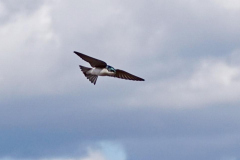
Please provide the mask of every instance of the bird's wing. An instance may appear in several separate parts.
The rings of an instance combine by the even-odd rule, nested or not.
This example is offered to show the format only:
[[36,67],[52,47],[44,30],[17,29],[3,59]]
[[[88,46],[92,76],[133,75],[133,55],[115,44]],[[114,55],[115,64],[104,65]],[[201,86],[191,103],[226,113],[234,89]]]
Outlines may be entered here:
[[144,81],[145,80],[141,78],[131,74],[127,72],[122,70],[116,69],[116,74],[112,76],[114,77],[128,80],[140,81]]
[[81,58],[89,63],[92,67],[96,67],[105,68],[107,65],[107,63],[105,62],[91,57],[83,54],[76,51],[73,52],[76,54]]

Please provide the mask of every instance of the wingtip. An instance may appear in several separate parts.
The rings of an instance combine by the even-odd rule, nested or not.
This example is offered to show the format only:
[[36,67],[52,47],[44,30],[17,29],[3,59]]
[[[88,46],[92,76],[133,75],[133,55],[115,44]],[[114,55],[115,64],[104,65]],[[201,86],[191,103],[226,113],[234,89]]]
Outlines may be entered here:
[[136,81],[145,81],[145,79],[138,77],[138,80]]
[[74,51],[74,53],[78,55],[78,54],[82,54],[80,52]]
[[81,59],[83,55],[83,54],[79,52],[75,51],[73,52],[80,57]]

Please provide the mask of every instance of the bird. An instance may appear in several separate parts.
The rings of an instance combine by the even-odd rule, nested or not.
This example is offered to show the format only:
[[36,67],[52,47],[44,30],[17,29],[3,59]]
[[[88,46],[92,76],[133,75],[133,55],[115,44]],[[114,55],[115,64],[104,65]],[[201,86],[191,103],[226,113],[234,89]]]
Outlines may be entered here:
[[124,79],[128,80],[139,81],[145,81],[145,80],[141,78],[127,72],[119,69],[116,69],[109,65],[107,65],[107,63],[101,60],[97,59],[76,51],[74,51],[74,53],[84,60],[90,64],[92,68],[90,68],[83,66],[79,65],[80,68],[83,73],[88,80],[95,85],[97,81],[98,76],[107,76]]

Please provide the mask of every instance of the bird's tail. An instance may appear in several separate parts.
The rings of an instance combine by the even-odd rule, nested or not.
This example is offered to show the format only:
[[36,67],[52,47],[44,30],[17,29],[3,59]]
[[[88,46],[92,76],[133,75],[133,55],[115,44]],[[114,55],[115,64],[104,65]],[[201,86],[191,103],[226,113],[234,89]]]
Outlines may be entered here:
[[86,77],[86,72],[92,69],[87,67],[86,67],[79,65],[79,66],[81,70],[84,74]]
[[97,80],[98,76],[92,75],[87,74],[86,72],[92,69],[90,68],[79,65],[80,68],[83,73],[88,80],[89,78],[89,81],[95,85]]

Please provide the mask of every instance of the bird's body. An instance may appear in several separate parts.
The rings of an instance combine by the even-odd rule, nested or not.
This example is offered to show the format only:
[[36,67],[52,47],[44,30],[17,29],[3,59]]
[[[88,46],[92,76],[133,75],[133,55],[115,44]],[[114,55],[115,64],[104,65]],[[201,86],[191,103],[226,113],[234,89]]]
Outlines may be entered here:
[[108,71],[106,68],[94,68],[96,67],[93,68],[85,73],[89,75],[104,76],[112,76],[116,73]]
[[107,65],[107,63],[105,62],[91,57],[75,51],[73,52],[79,56],[79,57],[88,62],[89,62],[92,67],[92,68],[85,67],[80,65],[81,66],[79,66],[81,70],[88,80],[89,79],[95,86],[98,76],[108,76],[113,77],[130,80],[139,81],[143,81],[145,80],[141,78],[124,71],[123,70],[115,69],[111,66]]

